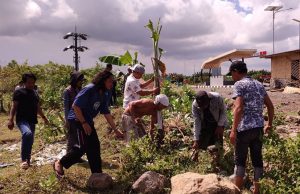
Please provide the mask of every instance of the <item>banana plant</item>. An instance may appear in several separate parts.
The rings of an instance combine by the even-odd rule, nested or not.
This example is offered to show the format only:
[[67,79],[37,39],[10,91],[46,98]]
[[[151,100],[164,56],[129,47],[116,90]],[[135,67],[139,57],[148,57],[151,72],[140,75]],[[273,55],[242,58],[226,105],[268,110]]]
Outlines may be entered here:
[[[160,66],[162,66],[162,61],[161,63],[160,59],[163,53],[163,49],[159,48],[158,45],[160,37],[161,29],[162,29],[162,25],[160,25],[160,18],[157,23],[156,27],[153,26],[153,23],[150,19],[149,22],[145,27],[149,29],[151,33],[151,39],[153,40],[153,44],[154,56],[152,59],[153,71],[154,71],[155,81],[154,86],[160,88],[160,76],[159,69],[161,69]],[[157,114],[157,121],[158,137],[159,145],[162,141],[163,135],[163,121],[161,111],[158,111]]]

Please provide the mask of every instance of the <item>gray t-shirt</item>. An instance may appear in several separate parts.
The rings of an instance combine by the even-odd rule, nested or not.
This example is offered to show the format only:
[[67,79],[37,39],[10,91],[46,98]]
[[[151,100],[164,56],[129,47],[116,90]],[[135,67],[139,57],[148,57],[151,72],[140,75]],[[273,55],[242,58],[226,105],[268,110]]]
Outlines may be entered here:
[[239,132],[244,131],[255,128],[262,127],[264,126],[263,109],[264,103],[264,99],[267,94],[262,84],[259,82],[249,77],[245,77],[241,80],[237,81],[234,85],[233,93],[233,97],[232,98],[234,99],[238,97],[243,97],[244,107],[241,122],[239,123],[237,131]]

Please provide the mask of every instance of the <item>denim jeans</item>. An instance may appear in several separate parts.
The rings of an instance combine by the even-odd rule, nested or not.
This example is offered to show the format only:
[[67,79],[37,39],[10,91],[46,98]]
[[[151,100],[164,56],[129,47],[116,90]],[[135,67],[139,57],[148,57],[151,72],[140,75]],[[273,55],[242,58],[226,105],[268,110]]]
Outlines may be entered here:
[[29,162],[31,158],[31,153],[32,147],[34,140],[35,124],[27,122],[28,121],[21,121],[16,124],[21,132],[22,136],[21,153],[21,157],[22,161],[27,161]]

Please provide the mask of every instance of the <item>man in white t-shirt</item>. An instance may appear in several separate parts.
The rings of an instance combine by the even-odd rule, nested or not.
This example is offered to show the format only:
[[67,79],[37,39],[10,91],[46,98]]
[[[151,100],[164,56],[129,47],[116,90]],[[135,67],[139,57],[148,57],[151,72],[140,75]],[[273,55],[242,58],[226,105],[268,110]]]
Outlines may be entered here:
[[147,90],[143,88],[147,87],[152,81],[153,83],[154,79],[155,78],[152,78],[144,83],[142,85],[139,81],[139,80],[143,75],[145,72],[145,70],[143,66],[139,64],[135,64],[131,69],[132,69],[132,73],[127,79],[125,84],[124,95],[123,104],[123,108],[126,109],[129,103],[140,99],[140,96],[145,96],[149,95],[154,94],[154,95],[159,93],[159,88],[155,88],[151,90]]

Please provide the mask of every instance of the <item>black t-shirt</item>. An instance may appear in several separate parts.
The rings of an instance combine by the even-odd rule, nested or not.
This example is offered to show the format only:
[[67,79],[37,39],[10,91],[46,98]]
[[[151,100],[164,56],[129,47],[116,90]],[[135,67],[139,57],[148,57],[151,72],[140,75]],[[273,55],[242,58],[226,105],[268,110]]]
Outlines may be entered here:
[[25,88],[16,89],[13,95],[13,101],[14,101],[18,102],[18,106],[16,112],[16,122],[25,121],[36,124],[37,122],[37,114],[39,98],[37,94],[34,90],[30,90]]

